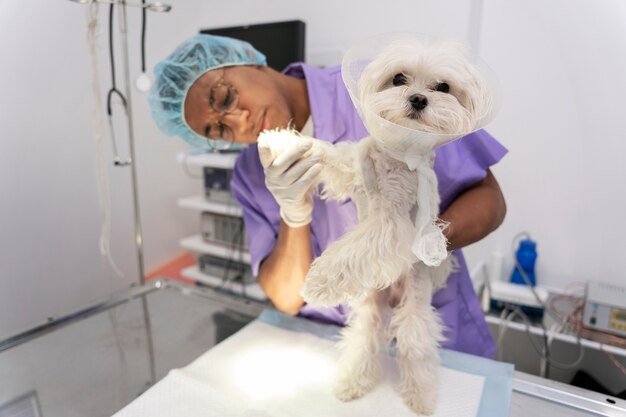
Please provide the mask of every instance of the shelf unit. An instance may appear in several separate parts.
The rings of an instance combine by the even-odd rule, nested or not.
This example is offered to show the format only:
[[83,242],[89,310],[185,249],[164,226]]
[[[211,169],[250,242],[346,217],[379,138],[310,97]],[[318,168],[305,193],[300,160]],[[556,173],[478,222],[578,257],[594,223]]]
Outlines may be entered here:
[[210,243],[203,240],[201,235],[194,235],[180,240],[180,246],[195,253],[204,254],[209,254],[227,259],[231,259],[249,264],[250,264],[250,256],[248,252],[241,248],[224,246],[219,244]]
[[178,206],[202,212],[206,211],[236,217],[242,217],[242,209],[238,206],[233,204],[219,203],[210,201],[201,195],[178,199]]
[[188,166],[205,167],[209,167],[231,169],[233,168],[236,160],[239,155],[238,153],[197,153],[181,152],[177,154],[177,161],[182,164],[187,164]]
[[214,288],[222,288],[230,292],[242,295],[255,300],[266,301],[267,297],[261,288],[258,283],[243,285],[237,282],[224,282],[222,278],[209,275],[199,270],[198,266],[193,266],[183,269],[181,272],[183,276]]
[[[181,271],[182,275],[197,282],[218,289],[224,289],[233,293],[257,300],[266,301],[267,297],[257,283],[245,284],[238,282],[224,282],[222,277],[212,276],[201,271],[198,266],[192,266]],[[246,250],[240,247],[233,247],[204,241],[201,235],[197,234],[180,240],[180,246],[196,254],[208,254],[222,258],[250,264],[250,255]],[[209,167],[225,169],[233,169],[238,153],[184,153],[177,154],[177,161],[188,166],[201,167]],[[242,217],[243,213],[238,205],[207,200],[202,194],[178,199],[178,206],[200,212],[208,212],[236,217]]]

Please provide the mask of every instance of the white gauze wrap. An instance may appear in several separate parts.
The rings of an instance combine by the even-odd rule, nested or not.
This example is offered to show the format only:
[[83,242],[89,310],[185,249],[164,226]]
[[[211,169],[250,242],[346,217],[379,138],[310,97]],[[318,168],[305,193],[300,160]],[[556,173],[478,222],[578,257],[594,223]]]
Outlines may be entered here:
[[[276,129],[272,130],[262,131],[257,140],[257,144],[259,148],[265,148],[270,150],[269,155],[267,154],[259,153],[261,160],[263,166],[269,166],[273,160],[285,150],[289,145],[293,145],[295,141],[305,141],[306,139],[300,135],[299,131],[288,129]],[[271,160],[265,160],[270,154],[271,156]],[[308,150],[303,156],[310,154]]]

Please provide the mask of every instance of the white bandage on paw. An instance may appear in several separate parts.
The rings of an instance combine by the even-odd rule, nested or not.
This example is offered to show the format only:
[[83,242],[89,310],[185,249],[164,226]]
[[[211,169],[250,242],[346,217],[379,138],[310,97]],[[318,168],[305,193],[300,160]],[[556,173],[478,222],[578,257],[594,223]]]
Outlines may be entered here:
[[[260,150],[263,149],[269,150],[269,152],[259,152],[262,165],[265,167],[269,166],[274,159],[279,155],[288,147],[296,142],[304,141],[307,139],[300,135],[297,131],[288,129],[276,129],[272,130],[267,130],[262,132],[257,139],[257,144]],[[306,152],[303,156],[307,156]]]
[[322,168],[320,163],[321,156],[312,150],[314,143],[313,139],[300,136],[297,132],[289,130],[264,131],[259,137],[258,142],[259,159],[264,169],[266,185],[280,207],[280,215],[287,225],[294,227],[299,227],[310,223],[312,219],[313,201],[313,191]]

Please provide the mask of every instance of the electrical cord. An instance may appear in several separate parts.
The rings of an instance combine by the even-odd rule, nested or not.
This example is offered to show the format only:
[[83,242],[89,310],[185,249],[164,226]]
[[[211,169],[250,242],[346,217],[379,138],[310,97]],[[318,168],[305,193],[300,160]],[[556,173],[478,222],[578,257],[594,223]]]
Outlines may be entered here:
[[626,366],[619,362],[612,353],[605,350],[604,346],[608,344],[624,348],[626,348],[626,339],[609,333],[598,330],[593,330],[587,329],[582,326],[582,316],[583,304],[579,302],[574,309],[567,315],[567,319],[583,338],[596,341],[599,345],[600,350],[606,355],[613,364],[617,368],[626,376]]
[[[526,330],[532,345],[535,350],[546,364],[545,372],[546,376],[549,372],[549,365],[553,366],[559,369],[570,369],[576,367],[581,363],[584,356],[584,350],[579,332],[576,332],[576,344],[579,349],[578,358],[573,362],[569,364],[564,364],[554,360],[550,356],[550,351],[548,341],[548,333],[542,320],[540,323],[544,345],[543,349],[538,349],[531,336],[528,316],[517,306],[512,306],[513,310],[517,312],[520,317],[525,322]],[[526,273],[520,264],[517,258],[515,248],[518,239],[525,237],[530,238],[529,232],[521,232],[514,237],[512,243],[512,250],[515,267],[520,274],[527,286],[531,291],[536,300],[546,313],[552,317],[556,322],[565,327],[568,323],[553,313],[539,296]]]
[[613,354],[604,350],[604,344],[600,344],[600,350],[607,355],[610,360],[614,365],[617,368],[625,375],[626,375],[626,367],[622,363],[617,360]]
[[239,253],[239,265],[242,266],[242,270],[239,275],[242,291],[242,296],[247,298],[247,293],[246,284],[244,281],[244,275],[243,268],[245,268],[243,259],[244,243],[243,241],[244,237],[245,227],[242,219],[241,218],[239,228],[239,234],[238,245],[240,249],[238,253]]
[[526,327],[526,332],[529,338],[529,340],[534,349],[544,361],[558,369],[571,369],[577,367],[582,361],[584,357],[584,349],[580,343],[580,338],[578,335],[577,339],[580,347],[579,354],[576,360],[570,363],[563,363],[556,361],[550,357],[549,349],[547,349],[547,331],[544,325],[541,325],[543,332],[544,343],[545,349],[542,349],[537,346],[532,337],[530,330],[532,323],[526,314],[517,306],[513,306],[514,310],[523,321]]
[[[585,329],[582,325],[582,311],[584,303],[573,295],[559,295],[552,297],[548,305],[540,298],[525,272],[516,257],[515,246],[518,239],[523,237],[530,238],[528,232],[522,232],[515,236],[512,242],[512,248],[515,267],[539,304],[544,310],[555,322],[548,333],[543,322],[539,324],[542,330],[543,348],[536,345],[529,328],[533,325],[528,317],[518,305],[506,305],[500,317],[501,321],[497,343],[498,353],[508,326],[506,324],[518,316],[523,320],[530,343],[542,361],[542,367],[541,374],[549,374],[549,365],[559,369],[569,369],[576,368],[584,358],[585,351],[582,342],[582,338],[598,342],[600,346],[600,351],[604,352],[616,368],[626,375],[626,367],[610,353],[603,348],[606,343],[626,348],[626,339],[602,331]],[[561,363],[550,357],[551,346],[557,333],[562,333],[567,330],[575,335],[577,345],[579,349],[577,358],[572,363]],[[567,313],[556,308],[556,302],[565,298],[572,303],[573,307]],[[506,314],[512,308],[513,314]]]
[[239,259],[235,260],[236,254],[230,257],[228,257],[227,262],[222,279],[222,283],[221,288],[224,288],[227,283],[232,282],[230,283],[236,282],[238,277],[242,288],[241,293],[243,297],[247,297],[245,284],[243,278],[243,271],[236,275],[230,280],[228,276],[233,268],[235,262],[238,262],[239,265],[243,265],[243,244],[244,226],[243,221],[241,221],[237,231],[232,240],[231,245],[234,251],[237,251]]
[[[503,360],[501,348],[504,336],[509,327],[508,323],[512,323],[514,319],[520,315],[513,305],[506,305],[500,317],[499,333],[496,345],[499,360]],[[541,354],[542,359],[540,365],[540,375],[546,378],[549,378],[549,368],[543,358],[545,353]],[[541,352],[549,352],[549,341],[546,345],[544,341],[544,346],[548,346],[548,348],[543,350]],[[529,337],[530,337],[529,329],[527,326],[526,330]]]
[[224,288],[231,280],[229,277],[233,264],[235,256],[236,256],[234,251],[240,239],[239,240],[240,227],[237,232],[234,234],[232,239],[229,245],[233,251],[232,255],[227,258],[226,266],[225,266],[222,277],[221,288]]
[[[563,316],[562,321],[565,323],[561,325],[560,331],[566,327],[579,334],[581,338],[596,341],[599,345],[599,350],[603,352],[613,364],[617,368],[626,376],[626,367],[616,359],[612,353],[605,350],[604,346],[608,344],[619,347],[626,348],[626,339],[615,335],[597,330],[590,330],[582,326],[582,314],[584,303],[582,300],[583,296],[577,297],[573,295],[558,295],[550,299],[550,307],[554,312]],[[556,306],[556,302],[562,300],[567,300],[573,305],[568,312],[559,311]]]
[[503,359],[502,355],[501,346],[505,335],[508,329],[508,324],[512,321],[516,314],[514,311],[510,311],[508,308],[504,308],[501,313],[500,318],[498,329],[498,335],[496,345],[496,350],[498,359],[502,360]]

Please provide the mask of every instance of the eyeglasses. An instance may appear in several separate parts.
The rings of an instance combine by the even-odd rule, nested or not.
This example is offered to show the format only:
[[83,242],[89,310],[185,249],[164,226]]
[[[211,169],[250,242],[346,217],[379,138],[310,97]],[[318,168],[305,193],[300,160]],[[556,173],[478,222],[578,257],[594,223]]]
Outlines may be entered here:
[[[221,116],[235,111],[239,103],[239,95],[236,89],[230,84],[226,82],[223,77],[211,88],[209,99],[209,104],[212,110]],[[223,140],[232,142],[234,138],[234,134],[230,128],[219,120],[215,126],[208,129],[207,135],[210,139],[217,140],[221,139]]]
[[239,101],[239,95],[236,89],[230,84],[225,81],[223,77],[212,87],[209,99],[210,106],[214,111],[220,115],[230,113],[236,109]]

